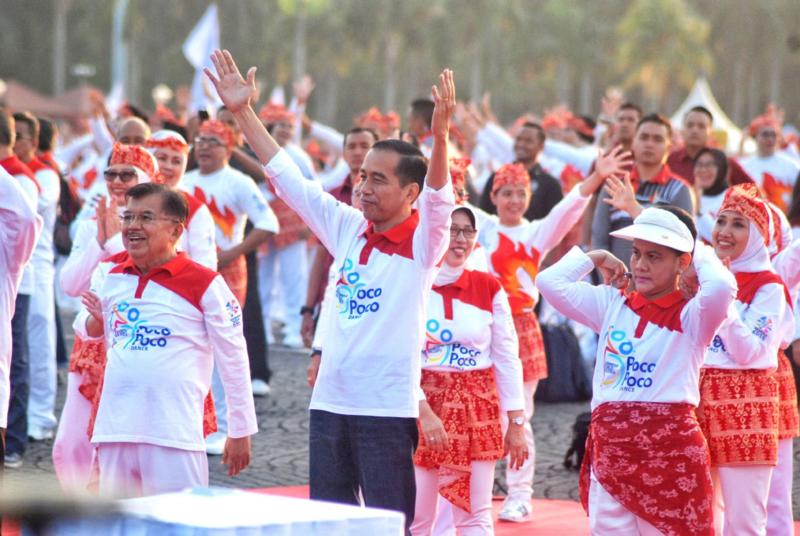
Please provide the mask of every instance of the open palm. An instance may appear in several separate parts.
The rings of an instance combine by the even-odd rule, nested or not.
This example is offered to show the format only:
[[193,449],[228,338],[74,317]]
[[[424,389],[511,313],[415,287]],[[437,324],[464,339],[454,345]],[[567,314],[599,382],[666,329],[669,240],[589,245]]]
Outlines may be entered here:
[[251,103],[256,93],[255,79],[256,67],[251,67],[247,73],[247,79],[243,78],[232,56],[229,51],[215,50],[211,57],[212,62],[216,71],[216,75],[207,68],[203,70],[213,84],[220,98],[226,107],[232,112],[237,112]]

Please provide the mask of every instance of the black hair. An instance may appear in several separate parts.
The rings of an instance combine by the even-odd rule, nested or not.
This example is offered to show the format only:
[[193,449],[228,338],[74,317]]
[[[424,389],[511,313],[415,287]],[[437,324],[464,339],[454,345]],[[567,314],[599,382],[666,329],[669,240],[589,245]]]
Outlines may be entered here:
[[343,142],[343,146],[346,146],[347,142],[347,138],[352,134],[367,133],[372,135],[374,142],[378,142],[379,140],[378,134],[373,130],[369,128],[361,127],[353,127],[345,134]]
[[15,139],[15,124],[13,116],[4,108],[0,108],[0,145],[5,146],[12,146]]
[[17,112],[12,115],[16,123],[21,123],[27,125],[33,142],[35,146],[38,146],[39,128],[39,121],[29,112]]
[[183,194],[178,191],[161,184],[150,182],[138,184],[129,189],[125,194],[126,200],[131,199],[138,200],[155,194],[161,198],[162,211],[167,215],[175,218],[182,223],[185,223],[188,217],[188,205],[186,199]]
[[546,134],[544,128],[538,123],[530,121],[527,121],[522,124],[522,128],[530,128],[536,130],[539,136],[539,141],[543,144],[546,139]]
[[684,121],[690,113],[696,112],[704,114],[708,117],[710,122],[713,122],[713,115],[709,109],[701,105],[693,107],[686,112],[684,116]]
[[38,151],[43,152],[48,152],[53,150],[57,131],[56,125],[48,119],[44,118],[38,118],[39,124]]
[[163,130],[167,130],[175,132],[181,135],[185,139],[187,139],[187,132],[186,128],[182,125],[171,121],[165,120],[163,123]]
[[378,151],[386,151],[398,154],[400,158],[395,170],[394,170],[400,181],[400,185],[404,187],[412,183],[417,183],[421,191],[424,185],[424,181],[427,170],[427,166],[422,153],[418,148],[404,141],[393,139],[389,139],[376,142],[373,146],[371,150]]
[[[697,240],[698,232],[694,219],[691,214],[684,209],[677,206],[665,203],[655,203],[655,207],[669,212],[677,217],[688,229],[692,237],[693,242]],[[675,249],[671,248],[678,255],[686,253]]]
[[462,206],[453,210],[452,214],[459,213],[466,214],[473,228],[477,228],[476,217],[472,210],[466,207]]
[[411,102],[411,113],[417,117],[423,119],[428,127],[431,128],[434,108],[434,102],[429,99],[417,99]]
[[727,177],[728,173],[728,159],[724,152],[716,148],[705,147],[698,152],[694,159],[694,165],[696,165],[700,157],[705,154],[710,154],[714,160],[717,167],[717,171],[715,179],[711,186],[703,191],[703,195],[712,196],[720,194],[726,190],[729,186]]
[[[594,143],[595,139],[594,134],[590,135],[582,133],[578,130],[575,130],[577,136],[583,141],[590,144]],[[578,115],[577,117],[584,121],[593,132],[596,126],[596,121],[592,118],[588,116],[584,115]]]
[[641,118],[643,114],[643,111],[641,107],[635,103],[630,101],[626,101],[620,106],[618,111],[631,110],[636,112],[638,117]]
[[666,127],[668,136],[671,140],[672,134],[672,126],[670,120],[663,115],[658,113],[651,113],[641,117],[636,126],[636,131],[638,131],[641,126],[646,123],[653,123],[661,125]]

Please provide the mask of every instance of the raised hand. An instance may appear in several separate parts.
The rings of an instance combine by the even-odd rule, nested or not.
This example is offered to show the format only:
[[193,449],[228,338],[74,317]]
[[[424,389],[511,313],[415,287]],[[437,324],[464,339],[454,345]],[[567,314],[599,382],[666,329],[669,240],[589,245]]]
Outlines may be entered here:
[[607,89],[601,101],[601,113],[604,118],[609,119],[613,119],[614,116],[619,109],[623,102],[623,92],[618,88],[612,86]]
[[592,261],[604,279],[604,283],[622,289],[626,288],[630,281],[630,275],[625,264],[611,253],[604,250],[595,250],[586,254]]
[[102,310],[102,304],[100,298],[94,293],[90,291],[86,291],[81,294],[81,300],[83,305],[92,318],[102,325],[103,321]]
[[294,83],[293,88],[293,94],[300,105],[305,104],[308,100],[315,87],[315,82],[310,76],[306,74],[301,79]]
[[612,176],[607,179],[604,188],[609,197],[602,199],[605,203],[617,209],[628,213],[631,217],[635,218],[642,212],[643,208],[636,200],[634,190],[628,174],[625,174],[622,180],[616,177]]
[[595,172],[605,179],[612,175],[621,176],[625,174],[627,169],[632,163],[632,153],[623,149],[623,147],[618,145],[608,152],[604,154],[599,155],[595,162]]
[[229,51],[215,50],[211,57],[212,62],[216,71],[216,77],[209,68],[204,68],[205,73],[211,81],[224,104],[231,112],[235,113],[248,106],[253,102],[256,93],[255,76],[257,67],[251,67],[247,72],[247,79],[243,78],[232,56]]
[[446,68],[441,74],[439,80],[439,88],[435,84],[432,88],[432,98],[435,105],[433,113],[431,130],[434,138],[444,139],[448,136],[450,127],[450,122],[456,106],[456,90],[452,71]]

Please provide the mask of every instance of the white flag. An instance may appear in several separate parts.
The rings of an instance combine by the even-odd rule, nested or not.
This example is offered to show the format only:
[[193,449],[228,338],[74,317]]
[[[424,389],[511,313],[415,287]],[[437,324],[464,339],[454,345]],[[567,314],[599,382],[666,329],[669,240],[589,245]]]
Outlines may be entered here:
[[221,103],[213,88],[207,86],[208,82],[203,72],[204,67],[212,68],[210,57],[214,50],[220,48],[220,33],[217,4],[211,4],[191,32],[182,46],[182,50],[187,60],[196,70],[193,80],[191,94],[191,102],[188,112],[193,113],[201,109],[207,109],[211,114]]

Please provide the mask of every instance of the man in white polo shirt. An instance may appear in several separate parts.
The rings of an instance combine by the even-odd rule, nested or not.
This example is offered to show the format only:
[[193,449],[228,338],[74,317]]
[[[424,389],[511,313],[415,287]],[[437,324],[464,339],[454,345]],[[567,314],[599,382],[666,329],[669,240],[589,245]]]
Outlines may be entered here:
[[222,455],[231,476],[239,473],[250,461],[250,436],[258,432],[239,303],[219,274],[202,266],[175,250],[189,212],[184,196],[158,183],[137,184],[126,193],[127,205],[122,217],[122,234],[128,257],[111,269],[96,294],[84,292],[84,303],[91,314],[85,326],[88,337],[104,336],[108,359],[91,442],[96,443],[99,472],[99,490],[102,495],[129,496],[148,495],[208,484],[208,468],[203,435],[204,402],[211,385],[212,367],[217,365],[228,403],[228,438]]
[[423,339],[426,300],[448,242],[448,231],[454,198],[448,171],[447,144],[450,118],[455,105],[455,89],[451,71],[443,72],[433,94],[436,104],[432,131],[434,145],[428,168],[417,148],[394,139],[376,143],[366,156],[362,169],[362,212],[337,201],[317,183],[305,180],[297,167],[264,128],[251,106],[255,90],[255,67],[243,79],[229,52],[216,51],[212,58],[218,76],[206,71],[227,108],[233,113],[249,143],[263,164],[278,196],[297,212],[332,254],[340,274],[336,290],[338,308],[326,317],[327,346],[312,396],[310,422],[310,476],[311,498],[357,504],[359,489],[367,505],[404,512],[409,526],[414,516],[415,487],[412,457],[417,441],[418,392],[420,379],[419,352]]

